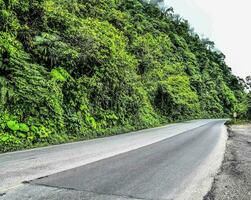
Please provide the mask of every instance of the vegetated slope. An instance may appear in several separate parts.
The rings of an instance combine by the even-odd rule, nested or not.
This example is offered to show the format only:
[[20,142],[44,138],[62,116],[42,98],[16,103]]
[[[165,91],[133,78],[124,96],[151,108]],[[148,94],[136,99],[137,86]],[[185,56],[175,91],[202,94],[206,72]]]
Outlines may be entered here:
[[247,88],[249,91],[249,93],[247,95],[246,102],[242,103],[245,105],[246,105],[246,109],[244,109],[245,113],[244,115],[245,119],[251,120],[251,76],[249,76],[246,78],[246,82]]
[[191,31],[188,22],[171,13],[161,11],[156,6],[147,4],[139,0],[0,0],[0,142],[0,151],[7,151],[30,147],[48,143],[54,144],[77,139],[88,139],[140,128],[157,126],[163,123],[196,118],[225,117],[238,108],[238,103],[244,96],[243,87],[225,63],[223,54],[215,49],[211,41],[203,39]]

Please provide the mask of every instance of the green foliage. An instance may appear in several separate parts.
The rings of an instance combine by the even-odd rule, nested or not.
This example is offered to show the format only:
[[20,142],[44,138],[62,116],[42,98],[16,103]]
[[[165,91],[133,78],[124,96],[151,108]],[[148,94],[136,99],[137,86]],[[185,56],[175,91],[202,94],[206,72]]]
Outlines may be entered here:
[[19,125],[19,130],[22,132],[27,132],[25,133],[29,132],[29,128],[26,124],[22,123],[20,124]]
[[191,32],[187,21],[174,14],[161,11],[155,4],[148,4],[140,0],[87,0],[83,1],[77,0],[12,0],[0,1],[0,152],[3,152],[33,147],[110,135],[137,129],[157,126],[163,123],[202,117],[206,118],[215,117],[229,117],[234,112],[242,113],[242,116],[251,116],[250,102],[239,79],[234,76],[224,61],[225,57],[222,53],[215,49],[213,43],[207,39],[202,39],[195,33]]
[[14,136],[7,133],[3,134],[0,133],[0,152],[6,152],[16,150],[18,150],[22,144],[20,140]]
[[53,78],[54,79],[58,81],[65,82],[70,76],[67,71],[62,68],[55,68],[51,71],[51,75]]
[[8,128],[13,131],[18,131],[19,130],[19,126],[18,122],[14,121],[8,121],[7,124]]
[[248,104],[247,108],[247,112],[246,116],[250,121],[251,119],[251,95],[249,92],[248,99],[247,105]]
[[199,111],[199,101],[196,92],[192,91],[190,87],[190,84],[189,79],[187,76],[183,76],[177,75],[179,76],[171,76],[165,81],[161,81],[158,86],[157,92],[155,98],[155,102],[156,106],[160,109],[160,112],[167,116],[171,116],[171,120],[177,120],[189,118],[189,117],[194,116],[194,118]]

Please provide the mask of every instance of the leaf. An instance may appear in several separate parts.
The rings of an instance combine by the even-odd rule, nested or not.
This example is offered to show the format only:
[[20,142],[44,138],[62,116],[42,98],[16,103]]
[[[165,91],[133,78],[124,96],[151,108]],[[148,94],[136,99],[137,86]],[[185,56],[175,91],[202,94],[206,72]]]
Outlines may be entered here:
[[17,135],[22,138],[26,138],[26,135],[23,133],[19,132]]
[[12,130],[13,131],[18,131],[19,129],[19,125],[17,121],[8,121],[7,124],[8,128]]
[[26,124],[22,123],[20,124],[19,125],[19,130],[22,132],[29,132],[29,128]]

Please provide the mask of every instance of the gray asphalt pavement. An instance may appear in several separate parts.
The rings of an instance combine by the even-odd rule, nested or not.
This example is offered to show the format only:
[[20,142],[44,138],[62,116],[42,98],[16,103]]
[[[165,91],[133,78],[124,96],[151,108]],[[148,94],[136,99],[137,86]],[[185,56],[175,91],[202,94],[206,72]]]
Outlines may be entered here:
[[[187,187],[196,184],[193,179],[197,174],[200,174],[199,169],[204,168],[203,174],[208,172],[206,171],[208,160],[213,158],[211,155],[219,144],[221,138],[224,120],[210,120],[197,127],[163,139],[151,144],[109,157],[61,172],[50,175],[43,178],[36,179],[16,189],[5,192],[0,195],[0,199],[59,199],[99,199],[103,200],[108,199],[151,199],[155,200],[162,199],[176,199],[183,190]],[[176,126],[177,132],[180,126]],[[209,162],[214,162],[214,160],[209,160]],[[141,135],[142,139],[145,136]]]

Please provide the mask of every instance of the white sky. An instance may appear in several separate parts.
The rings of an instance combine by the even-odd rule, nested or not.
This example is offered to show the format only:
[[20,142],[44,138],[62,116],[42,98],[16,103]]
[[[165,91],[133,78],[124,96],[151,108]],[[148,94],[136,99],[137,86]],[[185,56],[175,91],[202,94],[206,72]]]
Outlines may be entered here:
[[165,0],[167,5],[174,7],[176,13],[180,14],[184,18],[188,20],[191,26],[195,28],[195,31],[215,42],[217,48],[221,50],[226,56],[226,63],[233,69],[233,73],[243,78],[251,74],[251,21],[251,1],[249,0],[176,0]]

